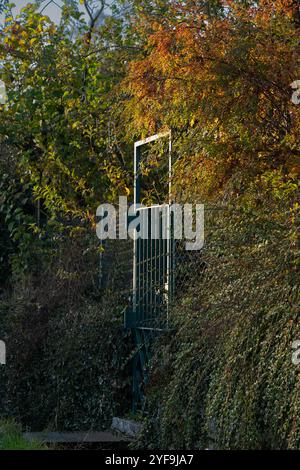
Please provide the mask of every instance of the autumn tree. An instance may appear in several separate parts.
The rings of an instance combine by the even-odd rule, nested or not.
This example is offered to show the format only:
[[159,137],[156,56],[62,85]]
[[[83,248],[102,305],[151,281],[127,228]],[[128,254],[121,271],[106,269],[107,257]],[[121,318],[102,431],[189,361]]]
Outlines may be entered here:
[[253,2],[249,1],[183,2],[169,2],[169,15],[160,19],[153,17],[143,10],[137,27],[147,32],[148,38],[143,58],[131,64],[125,86],[131,92],[131,98],[126,104],[129,124],[134,123],[143,133],[152,132],[166,125],[174,129],[182,159],[178,164],[179,178],[183,178],[182,171],[187,171],[186,180],[193,176],[204,197],[221,195],[229,180],[244,179],[233,190],[238,192],[258,174],[274,169],[282,169],[283,178],[299,174],[299,109],[291,103],[291,84],[299,75],[299,33],[297,19],[299,10],[297,2],[285,0],[280,2],[268,1]]

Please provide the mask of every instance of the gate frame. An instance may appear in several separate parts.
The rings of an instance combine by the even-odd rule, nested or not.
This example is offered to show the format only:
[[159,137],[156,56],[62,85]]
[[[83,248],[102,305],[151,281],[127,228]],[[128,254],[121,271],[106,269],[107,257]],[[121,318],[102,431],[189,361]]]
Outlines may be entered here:
[[[169,178],[168,187],[168,229],[167,227],[168,235],[167,262],[167,283],[168,297],[171,291],[169,284],[170,280],[171,262],[170,256],[171,256],[170,215],[170,206],[172,203],[172,181],[171,183],[172,175],[172,133],[170,129],[169,131],[159,133],[142,140],[136,141],[134,144],[134,212],[136,213],[138,204],[140,204],[141,188],[141,177],[140,173],[141,153],[141,147],[148,144],[162,139],[167,137],[169,138],[168,155],[168,180]],[[137,236],[135,231],[134,233],[133,248],[133,300],[132,298],[133,306],[133,314],[136,315],[137,305],[136,295],[137,289],[137,271],[136,267],[137,263]],[[167,304],[167,323],[168,325],[169,305],[169,301]],[[149,206],[150,210],[153,206]]]
[[[135,322],[137,310],[137,278],[138,240],[137,233],[134,231],[133,248],[133,295],[131,301],[131,308],[125,308],[124,315],[124,327],[130,329],[136,349],[132,362],[132,367],[133,371],[132,378],[132,410],[134,414],[139,409],[144,409],[146,400],[143,387],[148,381],[148,374],[147,367],[150,357],[149,345],[152,341],[152,334],[154,329],[158,333],[166,330],[161,330],[153,328],[146,328],[136,324]],[[169,160],[168,171],[169,182],[168,187],[169,194],[167,208],[168,206],[168,230],[170,235],[170,206],[172,203],[171,185],[172,171],[172,137],[171,130],[159,133],[134,143],[134,214],[138,210],[137,205],[140,204],[141,188],[141,176],[140,172],[141,154],[141,149],[143,145],[165,138],[169,138],[168,157]],[[169,303],[171,292],[170,285],[171,259],[171,236],[169,236],[167,263],[168,292],[167,311],[167,326],[168,328]]]

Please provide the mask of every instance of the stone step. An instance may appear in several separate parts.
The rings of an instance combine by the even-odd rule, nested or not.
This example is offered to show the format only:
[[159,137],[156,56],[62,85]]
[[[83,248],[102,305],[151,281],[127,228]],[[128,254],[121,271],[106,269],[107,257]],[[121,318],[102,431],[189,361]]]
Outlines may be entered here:
[[112,429],[117,431],[131,438],[136,438],[141,431],[142,427],[142,424],[136,421],[121,418],[115,417],[114,417],[112,421]]
[[125,442],[130,441],[130,437],[115,434],[109,430],[105,431],[73,432],[26,432],[22,434],[24,438],[29,441],[35,441],[52,444],[59,443],[100,443],[121,442]]

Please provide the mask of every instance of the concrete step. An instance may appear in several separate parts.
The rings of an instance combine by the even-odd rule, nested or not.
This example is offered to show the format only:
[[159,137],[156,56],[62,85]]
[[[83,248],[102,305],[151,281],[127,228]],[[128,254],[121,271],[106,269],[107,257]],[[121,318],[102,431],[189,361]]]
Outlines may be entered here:
[[109,430],[105,431],[94,431],[80,432],[82,431],[74,432],[26,432],[22,434],[24,438],[29,441],[35,441],[52,444],[59,443],[100,443],[121,442],[125,442],[130,441],[130,438],[126,436],[118,435]]
[[141,431],[143,425],[139,422],[131,420],[115,417],[114,417],[112,421],[112,429],[117,431],[131,438],[136,438]]

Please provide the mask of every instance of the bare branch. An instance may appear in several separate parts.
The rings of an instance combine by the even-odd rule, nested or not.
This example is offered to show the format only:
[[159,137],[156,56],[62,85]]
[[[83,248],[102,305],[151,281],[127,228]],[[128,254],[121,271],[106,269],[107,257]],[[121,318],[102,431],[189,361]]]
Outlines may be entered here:
[[[90,22],[89,29],[86,35],[87,51],[87,55],[88,55],[90,51],[91,41],[95,26],[98,20],[103,12],[106,5],[104,0],[100,0],[101,5],[99,9],[98,9],[95,14],[88,3],[88,0],[84,0],[84,5],[88,15],[90,19]],[[86,65],[83,75],[83,91],[82,100],[86,102],[86,87],[88,72],[88,68]]]
[[56,5],[60,10],[61,8],[62,7],[53,0],[49,0],[46,4],[41,10],[40,13],[42,14],[48,6],[52,4]]
[[88,0],[84,0],[84,6],[90,19],[90,27],[92,30],[103,12],[105,7],[105,1],[103,0],[100,1],[101,4],[98,10],[94,13],[92,9],[90,7]]

